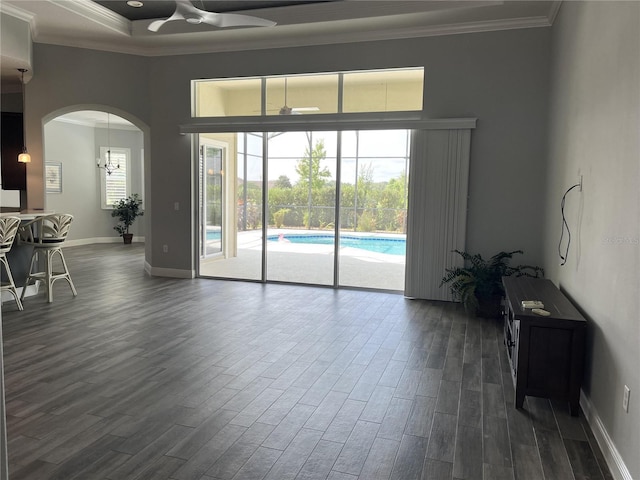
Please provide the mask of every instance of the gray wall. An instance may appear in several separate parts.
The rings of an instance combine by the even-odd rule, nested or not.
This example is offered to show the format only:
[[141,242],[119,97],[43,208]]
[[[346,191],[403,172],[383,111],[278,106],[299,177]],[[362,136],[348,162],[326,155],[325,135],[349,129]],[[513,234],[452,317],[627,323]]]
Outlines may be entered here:
[[[539,187],[544,177],[544,138],[546,113],[548,48],[548,29],[528,29],[527,30],[397,41],[205,55],[191,55],[142,59],[150,62],[148,92],[131,99],[132,87],[94,73],[95,67],[116,77],[118,72],[127,72],[126,77],[141,88],[147,75],[139,68],[128,71],[134,61],[130,56],[44,45],[35,47],[36,75],[30,84],[30,97],[43,114],[69,104],[88,102],[112,104],[138,115],[151,125],[151,160],[149,172],[151,191],[147,193],[147,200],[155,211],[147,235],[149,241],[147,260],[152,266],[182,270],[194,268],[191,241],[191,161],[189,136],[179,136],[177,125],[188,120],[190,115],[190,80],[195,78],[419,65],[426,66],[425,110],[429,117],[477,116],[480,120],[472,141],[472,155],[468,249],[488,254],[503,249],[523,248],[532,262],[541,262],[542,254],[536,225],[541,224],[544,193]],[[79,76],[83,78],[82,87],[68,83]],[[162,244],[169,244],[170,254],[162,253]],[[174,201],[182,206],[180,211],[173,210]],[[48,93],[39,95],[32,91]]]
[[[69,48],[38,44],[34,44],[34,76],[27,86],[27,147],[32,156],[32,163],[27,166],[28,208],[45,208],[43,165],[43,124],[61,114],[74,110],[94,110],[109,111],[125,118],[144,131],[148,128],[149,114],[149,84],[148,69],[149,58],[74,48]],[[145,214],[140,220],[146,226],[151,206],[147,204]],[[146,233],[145,239],[151,241]],[[95,158],[93,152],[89,158]]]
[[[547,118],[549,29],[526,29],[510,31],[418,39],[226,53],[146,58],[40,44],[34,46],[35,77],[28,85],[28,130],[36,142],[39,119],[58,109],[76,104],[97,103],[113,106],[131,113],[151,127],[151,144],[146,193],[147,207],[153,214],[146,216],[147,261],[154,267],[190,271],[194,269],[192,241],[192,174],[190,137],[178,135],[178,125],[190,119],[190,80],[196,78],[307,72],[423,65],[425,69],[425,112],[430,117],[478,116],[479,122],[472,139],[468,249],[488,255],[503,249],[523,249],[527,253],[523,260],[538,263],[543,261],[539,227],[543,219],[544,189],[539,188],[544,178],[544,142]],[[41,180],[35,164],[29,183],[37,191],[30,194],[31,206],[38,207],[37,186]],[[38,145],[28,145],[32,155],[38,157]],[[162,244],[169,244],[169,253],[162,253]],[[180,211],[174,211],[174,202],[180,202]]]
[[[543,221],[544,189],[539,188],[544,178],[549,32],[546,28],[527,30],[409,40],[220,54],[153,58],[151,74],[152,156],[164,166],[151,172],[151,185],[162,190],[162,198],[153,198],[154,207],[167,212],[167,222],[153,224],[152,264],[182,270],[191,260],[185,232],[190,230],[191,220],[188,210],[170,211],[174,201],[186,202],[191,183],[189,138],[178,136],[176,124],[190,119],[189,80],[194,78],[393,67],[412,65],[425,65],[425,112],[430,118],[476,116],[480,119],[472,139],[468,242],[468,249],[488,255],[502,249],[523,249],[531,262],[542,262],[542,251],[538,227]],[[161,244],[179,245],[180,254],[173,256],[162,255]]]
[[[89,239],[98,239],[106,237],[118,237],[118,233],[112,228],[118,220],[111,217],[111,210],[105,210],[101,208],[100,170],[96,167],[96,158],[100,157],[100,146],[107,146],[107,130],[52,120],[45,125],[44,131],[45,145],[45,161],[62,163],[62,172],[63,186],[62,193],[46,193],[46,210],[74,214],[74,222],[68,240]],[[119,130],[111,128],[110,146],[129,148],[131,152],[131,193],[141,193],[142,176],[141,165],[142,133],[138,131]],[[139,218],[130,231],[136,236],[144,236],[144,223]]]
[[[621,455],[633,478],[640,479],[640,362],[639,277],[639,237],[640,199],[638,194],[640,155],[640,4],[636,2],[564,2],[553,27],[550,114],[549,168],[546,182],[549,190],[546,216],[545,265],[548,275],[575,301],[589,320],[587,362],[584,392]],[[557,249],[561,226],[560,201],[565,190],[576,183],[579,174],[583,175],[583,192],[572,191],[567,198],[567,217],[573,237],[567,264],[560,268]],[[622,409],[623,387],[626,383],[632,390],[629,413]]]

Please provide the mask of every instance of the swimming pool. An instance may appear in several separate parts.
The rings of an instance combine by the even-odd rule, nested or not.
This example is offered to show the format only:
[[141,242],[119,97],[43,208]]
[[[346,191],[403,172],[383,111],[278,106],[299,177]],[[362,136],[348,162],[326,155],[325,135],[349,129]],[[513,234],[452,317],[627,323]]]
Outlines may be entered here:
[[206,240],[211,241],[216,240],[220,240],[221,238],[221,234],[220,230],[208,230],[206,234]]
[[[366,236],[348,235],[340,234],[340,246],[357,248],[369,251],[393,255],[406,255],[406,240],[403,238],[398,238]],[[287,234],[281,235],[285,241],[287,240],[292,243],[333,245],[334,241],[334,234]],[[270,241],[280,241],[280,235],[270,235],[266,238]]]

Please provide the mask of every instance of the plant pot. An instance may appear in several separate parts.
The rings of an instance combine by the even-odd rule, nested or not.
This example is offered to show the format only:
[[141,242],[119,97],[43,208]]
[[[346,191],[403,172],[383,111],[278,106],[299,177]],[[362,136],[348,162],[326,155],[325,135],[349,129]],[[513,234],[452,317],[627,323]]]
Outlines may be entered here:
[[124,233],[123,235],[122,233],[124,244],[131,244],[132,242],[133,234],[131,233]]

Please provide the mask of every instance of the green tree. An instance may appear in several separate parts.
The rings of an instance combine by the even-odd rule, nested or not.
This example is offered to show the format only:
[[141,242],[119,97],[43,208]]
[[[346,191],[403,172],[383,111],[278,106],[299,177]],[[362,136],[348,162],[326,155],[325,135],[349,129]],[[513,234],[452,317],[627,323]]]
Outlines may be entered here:
[[374,166],[370,163],[366,163],[359,168],[357,184],[357,194],[358,210],[375,207],[375,202],[372,202],[370,197],[373,192],[374,183],[373,182]]
[[378,226],[383,228],[388,231],[403,231],[405,226],[406,192],[406,172],[403,172],[399,177],[390,179],[386,184],[381,192],[377,202],[378,212]]
[[326,152],[324,144],[324,140],[321,139],[316,141],[311,152],[308,147],[305,150],[304,157],[299,160],[295,168],[296,172],[300,177],[296,185],[308,188],[310,181],[312,191],[320,190],[331,177],[331,173],[327,167],[322,167],[321,163],[326,157]]
[[260,228],[261,224],[262,198],[262,188],[260,182],[247,182],[246,187],[246,205],[244,199],[245,197],[244,184],[239,184],[237,192],[238,230],[244,230],[248,229],[250,230]]
[[292,185],[290,180],[288,176],[284,175],[280,175],[274,184],[274,187],[279,188],[285,189],[288,188],[292,188]]

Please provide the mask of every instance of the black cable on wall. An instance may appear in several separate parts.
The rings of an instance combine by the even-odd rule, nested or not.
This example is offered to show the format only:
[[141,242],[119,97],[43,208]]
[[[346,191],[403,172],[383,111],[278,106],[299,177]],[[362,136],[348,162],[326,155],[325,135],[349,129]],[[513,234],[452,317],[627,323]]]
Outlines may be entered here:
[[[578,187],[582,188],[582,183],[574,185],[567,190],[564,194],[561,201],[561,205],[562,225],[560,238],[558,246],[558,250],[559,256],[561,260],[560,266],[564,266],[567,261],[569,250],[571,242],[571,234],[569,226],[566,220],[564,209],[565,205],[566,198],[569,192]],[[567,233],[567,242],[566,247],[563,255],[562,248],[562,243],[564,236],[565,228]]]

